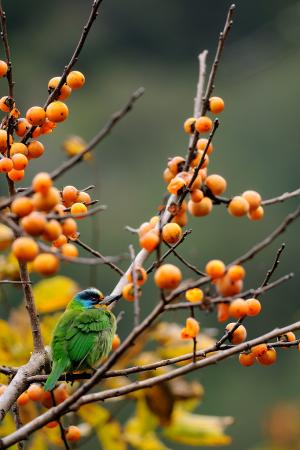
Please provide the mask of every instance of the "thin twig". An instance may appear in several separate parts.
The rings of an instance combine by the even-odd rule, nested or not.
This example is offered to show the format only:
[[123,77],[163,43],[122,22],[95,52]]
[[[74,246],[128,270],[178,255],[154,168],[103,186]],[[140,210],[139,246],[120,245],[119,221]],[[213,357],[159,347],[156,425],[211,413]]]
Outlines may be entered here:
[[[248,290],[230,297],[226,297],[220,296],[212,298],[207,298],[206,297],[204,301],[192,303],[194,307],[200,307],[202,306],[221,303],[229,303],[234,300],[238,298],[252,298],[255,296],[261,295],[283,283],[290,280],[294,275],[293,273],[290,273],[263,287],[260,287],[256,289],[250,289]],[[172,311],[180,309],[185,309],[190,307],[190,303],[188,301],[174,304],[166,305],[165,310],[168,311]]]
[[129,250],[131,258],[132,264],[132,272],[131,270],[133,286],[134,294],[134,327],[138,326],[140,322],[140,313],[139,296],[139,292],[137,276],[135,261],[135,253],[134,248],[132,244],[129,245]]
[[[70,447],[66,438],[65,430],[61,420],[62,419],[58,418],[56,419],[59,425],[61,438],[64,444],[66,450],[70,450]],[[53,391],[50,391],[52,402],[54,407],[58,405],[57,404],[54,393]]]
[[[93,23],[98,15],[98,10],[103,0],[94,0],[92,4],[92,8],[88,19],[86,23],[83,28],[81,35],[74,52],[69,62],[65,67],[58,84],[55,89],[51,92],[46,101],[44,105],[44,109],[54,100],[60,95],[60,91],[66,80],[68,74],[77,61]],[[31,136],[36,127],[37,126],[32,126],[23,138],[21,143],[26,143]]]
[[0,2],[0,10],[1,32],[1,37],[3,41],[4,47],[5,52],[7,61],[8,69],[6,76],[7,80],[8,80],[9,92],[9,96],[14,99],[14,84],[15,84],[12,77],[12,64],[10,48],[8,40],[8,36],[6,22],[6,14],[3,8],[2,4],[2,0]]
[[79,239],[76,239],[74,242],[78,245],[86,250],[95,256],[102,260],[103,264],[107,265],[117,272],[118,274],[122,276],[124,273],[121,269],[103,255],[98,251],[95,250],[83,242]]

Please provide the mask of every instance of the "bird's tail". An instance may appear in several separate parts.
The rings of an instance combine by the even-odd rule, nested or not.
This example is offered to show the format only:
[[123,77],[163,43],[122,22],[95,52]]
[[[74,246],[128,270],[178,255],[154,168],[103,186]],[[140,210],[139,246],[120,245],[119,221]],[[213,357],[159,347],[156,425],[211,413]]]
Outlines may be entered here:
[[44,386],[44,390],[46,391],[50,391],[54,389],[56,383],[60,376],[65,370],[65,365],[62,360],[53,363],[52,370],[48,377]]

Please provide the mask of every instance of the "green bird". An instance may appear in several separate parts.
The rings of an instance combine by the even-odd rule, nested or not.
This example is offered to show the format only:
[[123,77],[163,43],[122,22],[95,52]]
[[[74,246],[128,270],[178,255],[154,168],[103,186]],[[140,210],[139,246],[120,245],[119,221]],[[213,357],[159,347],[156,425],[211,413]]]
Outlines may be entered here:
[[99,303],[104,297],[102,293],[95,288],[89,288],[78,293],[69,303],[65,311],[58,322],[53,332],[51,345],[52,363],[52,370],[48,377],[44,387],[46,391],[52,390],[60,376],[64,373],[73,371],[90,369],[94,367],[100,359],[107,356],[111,350],[113,338],[116,330],[116,319],[112,312],[104,305],[99,305]]

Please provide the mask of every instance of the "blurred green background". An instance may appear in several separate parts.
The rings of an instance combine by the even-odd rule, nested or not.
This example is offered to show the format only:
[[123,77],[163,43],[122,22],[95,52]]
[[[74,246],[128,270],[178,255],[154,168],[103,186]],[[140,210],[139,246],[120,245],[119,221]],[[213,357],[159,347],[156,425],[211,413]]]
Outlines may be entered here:
[[[137,226],[153,215],[164,193],[164,184],[161,175],[169,156],[186,153],[187,138],[182,129],[182,123],[192,112],[198,72],[197,54],[204,48],[208,49],[211,64],[219,32],[222,28],[229,3],[225,1],[181,0],[105,1],[76,67],[87,75],[85,88],[74,93],[68,102],[71,117],[51,135],[41,138],[47,149],[44,157],[31,163],[24,186],[37,171],[54,169],[65,156],[59,145],[69,134],[78,134],[88,140],[100,129],[111,114],[125,103],[133,90],[143,85],[147,90],[132,111],[94,152],[94,161],[81,164],[58,181],[57,185],[74,184],[81,188],[92,183],[98,184],[93,196],[109,208],[98,217],[81,222],[80,228],[82,239],[108,255],[120,254],[128,251],[128,246],[132,241],[138,251],[137,239],[124,229],[125,225]],[[228,181],[228,197],[252,188],[258,190],[265,199],[296,188],[299,184],[299,143],[300,2],[295,0],[252,1],[238,1],[234,25],[229,37],[217,76],[215,94],[224,97],[226,105],[215,141],[215,151],[211,159],[210,172],[222,174]],[[9,36],[12,50],[17,103],[23,114],[31,105],[42,105],[47,95],[48,79],[61,73],[73,50],[89,11],[89,2],[80,0],[43,2],[10,0],[4,3],[8,17]],[[263,439],[261,423],[272,405],[283,400],[299,401],[299,357],[296,351],[281,351],[276,366],[270,368],[252,367],[244,370],[234,358],[192,375],[203,382],[206,392],[201,409],[202,414],[233,415],[237,420],[230,430],[233,440],[230,450],[253,449]],[[285,203],[267,207],[264,221],[256,223],[230,217],[223,207],[215,208],[210,216],[200,219],[190,219],[188,226],[193,228],[193,235],[180,247],[183,254],[202,269],[208,259],[217,257],[229,262],[271,232],[297,204],[297,198]],[[296,278],[263,297],[263,312],[256,320],[249,320],[249,335],[253,337],[277,326],[284,325],[299,318],[299,282]],[[285,234],[247,266],[246,287],[255,287],[262,281],[281,242],[287,244],[276,276],[292,271],[299,272],[299,225],[295,222]],[[75,278],[85,288],[96,278],[98,287],[108,294],[117,280],[115,273],[106,267],[98,266],[95,273],[88,267],[65,265],[61,272]],[[120,336],[124,337],[132,324],[132,305],[121,303],[117,308],[126,312],[119,329]],[[157,300],[157,293],[148,286],[141,300],[145,313]],[[215,325],[215,317],[199,316],[202,327]],[[6,82],[1,80],[1,95],[6,95]],[[183,321],[181,314],[173,314],[168,318]],[[6,191],[2,181],[1,194]],[[186,276],[192,275],[183,269]]]

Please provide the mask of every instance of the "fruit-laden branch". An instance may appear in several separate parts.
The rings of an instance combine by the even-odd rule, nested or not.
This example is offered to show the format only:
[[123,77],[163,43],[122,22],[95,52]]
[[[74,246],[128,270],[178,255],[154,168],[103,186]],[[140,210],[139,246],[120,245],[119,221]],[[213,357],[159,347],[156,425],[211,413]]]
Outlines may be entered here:
[[[237,258],[231,262],[227,265],[226,270],[231,266],[236,264],[240,264],[252,259],[255,255],[261,251],[269,245],[280,235],[285,232],[286,228],[297,219],[300,215],[300,207],[297,207],[292,213],[288,214],[279,226],[263,240],[256,244],[248,251],[243,255]],[[184,286],[180,286],[176,289],[170,293],[166,300],[169,302],[182,294],[188,289],[200,286],[210,282],[210,276],[206,276],[198,279],[187,284],[185,282]]]
[[[285,201],[295,197],[300,196],[300,188],[298,188],[293,191],[284,193],[272,198],[263,200],[262,199],[261,204],[262,206],[266,206],[284,202]],[[228,198],[220,196],[214,195],[211,191],[206,185],[205,187],[205,195],[212,199],[213,203],[216,204],[223,204],[227,205],[231,202],[232,198]]]
[[[92,265],[105,264],[112,263],[118,261],[124,257],[127,257],[127,255],[121,256],[116,256],[112,257],[110,256],[100,257],[97,255],[97,258],[78,257],[69,257],[57,252],[47,245],[45,243],[37,241],[37,243],[41,251],[55,255],[59,259],[66,262],[80,264]],[[17,237],[24,235],[23,230],[10,218],[4,214],[0,214],[0,222],[6,225],[12,229]],[[25,280],[25,277],[22,282],[24,284],[28,283],[31,280]]]
[[12,77],[12,64],[10,48],[8,40],[8,36],[6,22],[6,14],[3,8],[2,4],[2,0],[0,2],[0,11],[1,33],[1,39],[2,37],[5,52],[7,61],[8,69],[6,76],[7,78],[9,91],[9,95],[12,99],[14,96],[14,84],[15,84]]
[[[82,151],[71,158],[64,162],[56,169],[51,173],[49,174],[53,181],[64,173],[69,170],[79,162],[83,160],[84,155],[94,149],[111,131],[118,122],[131,111],[133,107],[135,102],[141,97],[144,92],[144,88],[140,88],[131,95],[129,100],[123,108],[119,111],[114,113],[109,120],[99,132],[87,145]],[[9,206],[15,198],[22,196],[31,196],[34,192],[31,187],[10,198],[3,200],[0,204],[0,210],[1,210]]]
[[[68,410],[76,410],[84,404],[105,400],[109,398],[114,398],[125,395],[138,390],[149,388],[155,385],[175,378],[186,374],[198,369],[203,368],[216,363],[220,361],[247,350],[252,347],[271,340],[290,331],[300,329],[300,321],[281,328],[278,328],[256,338],[213,354],[198,361],[190,363],[184,366],[167,373],[141,381],[134,382],[120,388],[105,390],[98,393],[77,396],[77,402],[70,401],[74,394],[67,400],[56,407],[50,409],[36,418],[29,422],[21,428],[8,436],[0,440],[0,448],[4,449],[27,437],[35,431],[41,428],[49,422],[62,415],[66,410],[64,405],[68,404]],[[92,379],[87,382],[84,386],[91,382]],[[80,387],[75,394],[82,389]]]
[[[212,304],[225,303],[229,303],[234,300],[238,298],[243,298],[252,297],[256,296],[261,295],[271,290],[285,282],[289,281],[294,275],[292,272],[283,276],[271,283],[263,287],[259,287],[256,289],[250,289],[246,291],[240,293],[233,296],[227,297],[220,296],[216,297],[211,297],[205,298],[205,300],[201,302],[196,302],[192,304],[192,306],[197,307],[202,307],[204,310]],[[165,309],[167,311],[173,311],[179,309],[186,309],[190,307],[191,303],[187,302],[183,302],[174,304],[167,305]]]
[[[98,10],[103,0],[93,0],[92,7],[87,23],[84,25],[83,30],[78,43],[72,56],[69,62],[65,67],[62,75],[59,82],[54,90],[50,94],[45,102],[44,109],[53,101],[59,96],[60,91],[62,87],[66,82],[66,78],[68,74],[77,61],[80,53],[84,45],[89,32],[98,14]],[[23,138],[21,143],[26,143],[29,138],[31,137],[33,132],[36,128],[36,126],[32,126]]]

